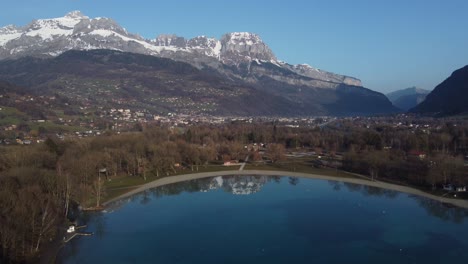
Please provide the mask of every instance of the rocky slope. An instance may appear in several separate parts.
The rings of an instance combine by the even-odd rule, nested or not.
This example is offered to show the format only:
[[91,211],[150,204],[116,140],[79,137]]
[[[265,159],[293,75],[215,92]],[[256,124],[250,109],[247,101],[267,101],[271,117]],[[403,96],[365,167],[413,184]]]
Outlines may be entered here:
[[442,116],[466,114],[468,113],[468,65],[453,72],[450,77],[445,80],[437,86],[435,88],[432,92],[427,95],[425,101],[410,110],[410,112],[428,115]]

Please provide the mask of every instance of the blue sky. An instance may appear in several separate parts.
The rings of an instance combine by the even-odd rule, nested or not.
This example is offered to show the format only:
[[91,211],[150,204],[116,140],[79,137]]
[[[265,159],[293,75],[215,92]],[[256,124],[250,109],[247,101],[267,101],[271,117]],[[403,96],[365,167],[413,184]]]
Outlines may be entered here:
[[412,86],[432,89],[455,70],[468,64],[468,1],[464,0],[320,0],[237,0],[233,1],[209,0],[133,0],[129,1],[107,0],[3,0],[0,12],[0,26],[11,24],[24,25],[37,18],[49,18],[62,16],[71,10],[78,10],[90,17],[109,17],[114,19],[129,31],[150,39],[161,33],[172,33],[189,38],[199,35],[205,35],[218,38],[226,32],[245,31],[257,33],[272,49],[276,56],[280,59],[293,64],[306,63],[318,68],[359,78],[363,81],[364,86],[380,92],[387,92]]

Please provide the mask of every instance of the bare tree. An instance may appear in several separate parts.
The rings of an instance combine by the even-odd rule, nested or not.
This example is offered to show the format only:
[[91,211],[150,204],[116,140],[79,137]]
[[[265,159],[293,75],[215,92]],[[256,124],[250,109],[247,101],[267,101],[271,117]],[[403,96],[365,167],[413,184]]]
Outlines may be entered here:
[[284,145],[280,144],[273,143],[267,145],[266,155],[270,158],[273,163],[277,163],[279,161],[284,159],[286,151]]

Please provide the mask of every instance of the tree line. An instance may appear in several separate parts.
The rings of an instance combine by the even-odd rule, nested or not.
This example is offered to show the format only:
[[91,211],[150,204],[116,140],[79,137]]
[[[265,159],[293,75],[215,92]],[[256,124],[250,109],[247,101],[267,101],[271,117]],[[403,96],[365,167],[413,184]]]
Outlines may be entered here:
[[[429,133],[396,128],[384,125],[371,128],[358,127],[349,122],[343,121],[324,128],[316,127],[285,127],[272,122],[254,124],[236,123],[220,125],[196,125],[184,128],[159,126],[143,127],[142,131],[117,134],[110,132],[98,137],[78,139],[60,140],[51,136],[42,144],[26,146],[5,146],[0,148],[0,258],[13,263],[29,262],[36,259],[47,241],[56,238],[67,219],[71,209],[77,206],[99,208],[106,194],[105,185],[106,181],[123,176],[141,177],[145,179],[150,175],[158,177],[174,175],[181,167],[191,171],[208,164],[221,164],[225,161],[244,159],[248,154],[255,160],[267,159],[272,162],[282,160],[286,151],[299,149],[324,153],[331,157],[342,156],[342,169],[367,175],[377,178],[430,186],[446,183],[466,184],[468,180],[462,158],[468,154],[468,126],[454,126],[446,123],[439,129]],[[264,153],[245,147],[254,143],[266,145]],[[410,151],[423,152],[428,156],[424,159],[409,156]]]

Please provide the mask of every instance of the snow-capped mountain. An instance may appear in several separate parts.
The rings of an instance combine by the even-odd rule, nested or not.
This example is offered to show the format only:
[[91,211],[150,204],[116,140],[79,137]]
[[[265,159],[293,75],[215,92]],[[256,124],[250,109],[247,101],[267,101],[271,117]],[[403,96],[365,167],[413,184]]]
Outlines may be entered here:
[[[350,77],[319,70],[307,65],[292,65],[279,61],[271,50],[257,34],[245,32],[237,32],[225,34],[220,40],[203,36],[187,39],[174,35],[161,35],[151,40],[145,39],[138,35],[130,33],[110,18],[89,18],[78,11],[74,11],[58,18],[36,20],[23,27],[18,27],[11,25],[0,28],[0,59],[13,59],[27,56],[44,57],[55,57],[69,50],[83,50],[106,49],[164,57],[189,63],[199,68],[210,67],[225,75],[236,78],[240,78],[254,83],[263,76],[268,76],[275,80],[295,85],[299,84],[319,88],[335,88],[341,84],[361,86],[360,80]],[[277,71],[270,67],[276,67],[293,73],[298,76],[293,77],[283,74],[278,75]],[[239,69],[234,71],[223,66],[233,67]],[[251,70],[255,66],[256,72]]]
[[63,17],[50,19],[40,19],[32,22],[24,27],[19,28],[10,26],[0,29],[0,59],[11,58],[15,58],[27,56],[56,56],[61,54],[66,51],[74,49],[78,50],[107,49],[141,53],[150,54],[157,54],[161,50],[157,47],[150,44],[140,36],[129,33],[123,28],[111,19],[105,18],[97,18],[91,19],[77,11],[73,11]]
[[243,62],[249,62],[253,60],[260,60],[267,61],[276,62],[277,60],[270,48],[262,41],[258,35],[252,33],[244,32],[234,32],[236,33],[225,34],[221,39],[222,48],[221,50],[223,63],[230,64],[237,64]]

